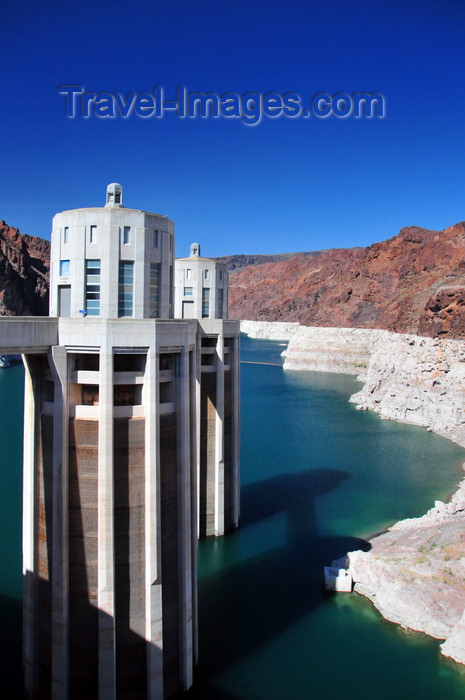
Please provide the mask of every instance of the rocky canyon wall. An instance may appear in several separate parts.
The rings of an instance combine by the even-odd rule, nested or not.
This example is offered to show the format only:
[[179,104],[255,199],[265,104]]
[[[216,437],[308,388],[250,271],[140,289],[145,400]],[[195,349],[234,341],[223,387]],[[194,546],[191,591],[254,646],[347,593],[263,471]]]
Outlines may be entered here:
[[4,221],[0,221],[0,315],[6,316],[23,315],[48,315],[48,295],[50,243],[43,239],[19,233],[18,229],[8,226]]
[[465,447],[465,341],[428,338],[413,335],[388,333],[373,348],[368,365],[364,385],[361,391],[350,398],[360,409],[369,409],[386,418],[425,427]]
[[366,328],[415,333],[427,336],[465,337],[465,223],[459,223],[440,232],[413,226],[402,229],[397,236],[365,248],[331,249],[312,256],[297,254],[287,259],[258,265],[251,264],[230,275],[229,306],[229,318],[263,321],[295,321],[307,326]]

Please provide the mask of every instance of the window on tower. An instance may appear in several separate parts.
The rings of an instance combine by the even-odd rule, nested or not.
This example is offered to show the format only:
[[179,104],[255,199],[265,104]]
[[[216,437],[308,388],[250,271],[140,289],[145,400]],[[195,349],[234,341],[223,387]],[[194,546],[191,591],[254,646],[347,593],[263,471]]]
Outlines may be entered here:
[[210,289],[208,288],[203,288],[202,291],[202,318],[209,318],[210,312]]
[[134,265],[133,261],[120,261],[119,266],[118,308],[118,317],[132,317],[133,315]]
[[93,315],[98,316],[100,313],[100,260],[86,260],[86,286],[85,290],[86,302],[86,311],[89,316]]

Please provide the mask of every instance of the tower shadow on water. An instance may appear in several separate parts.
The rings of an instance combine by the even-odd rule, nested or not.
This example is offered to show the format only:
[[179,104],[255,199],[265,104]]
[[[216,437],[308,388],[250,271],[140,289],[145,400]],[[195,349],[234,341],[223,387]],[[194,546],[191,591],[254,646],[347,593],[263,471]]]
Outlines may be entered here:
[[[334,490],[351,475],[344,471],[335,469],[310,469],[295,473],[278,475],[244,486],[241,492],[242,513],[241,532],[230,534],[219,546],[226,546],[236,538],[244,537],[248,528],[281,514],[285,515],[284,524],[284,545],[273,547],[250,558],[207,576],[200,585],[200,611],[206,610],[200,630],[200,665],[197,682],[188,694],[191,698],[216,697],[209,678],[225,670],[293,625],[323,602],[325,594],[323,588],[323,566],[332,559],[354,549],[369,550],[370,544],[362,539],[344,536],[326,536],[318,532],[315,508],[317,499]],[[211,659],[208,669],[202,667],[202,659]],[[308,639],[309,651],[314,640]]]

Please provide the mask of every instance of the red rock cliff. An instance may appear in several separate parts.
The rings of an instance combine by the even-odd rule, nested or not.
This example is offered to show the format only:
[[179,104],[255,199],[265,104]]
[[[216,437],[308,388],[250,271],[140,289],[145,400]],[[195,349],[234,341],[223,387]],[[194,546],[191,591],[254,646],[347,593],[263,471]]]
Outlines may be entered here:
[[249,266],[230,276],[230,318],[239,319],[277,321],[298,321],[305,325],[388,329],[392,331],[421,333],[425,335],[448,335],[452,337],[465,337],[465,223],[460,223],[441,231],[433,231],[415,227],[403,228],[397,236],[366,248],[328,250],[314,257],[299,255],[281,262]]
[[0,315],[6,316],[23,315],[48,315],[48,290],[50,246],[49,242],[43,239],[25,234],[20,234],[18,230],[7,225],[4,221],[0,221]]

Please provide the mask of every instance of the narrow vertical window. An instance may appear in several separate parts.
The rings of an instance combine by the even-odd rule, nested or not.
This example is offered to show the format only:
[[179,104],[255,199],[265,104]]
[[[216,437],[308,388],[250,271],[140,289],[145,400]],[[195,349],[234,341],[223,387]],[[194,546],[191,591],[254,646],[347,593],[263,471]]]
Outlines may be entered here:
[[209,318],[210,312],[210,289],[208,288],[203,288],[202,291],[202,318]]
[[118,317],[133,317],[133,301],[134,279],[134,263],[131,261],[120,261],[119,266],[118,308]]
[[150,289],[149,312],[150,318],[159,318],[159,275],[160,263],[150,263]]
[[205,269],[204,272],[204,279],[208,279],[209,273],[208,269]]
[[95,225],[90,225],[90,229],[89,238],[90,243],[95,243],[97,240],[97,226]]
[[124,226],[123,231],[123,244],[129,244],[131,241],[131,228],[128,226]]
[[187,268],[186,271],[186,279],[190,279],[191,277],[191,269]]
[[153,234],[153,247],[158,248],[159,244],[159,230],[154,230]]
[[66,225],[63,229],[63,243],[66,244],[68,243],[69,239],[69,227],[67,226]]
[[86,287],[85,291],[86,297],[86,309],[87,315],[94,316],[98,316],[100,313],[100,260],[85,260],[86,268]]

